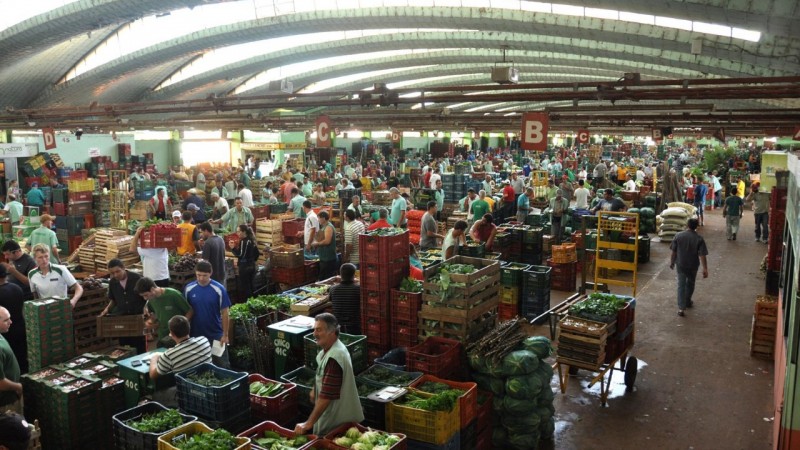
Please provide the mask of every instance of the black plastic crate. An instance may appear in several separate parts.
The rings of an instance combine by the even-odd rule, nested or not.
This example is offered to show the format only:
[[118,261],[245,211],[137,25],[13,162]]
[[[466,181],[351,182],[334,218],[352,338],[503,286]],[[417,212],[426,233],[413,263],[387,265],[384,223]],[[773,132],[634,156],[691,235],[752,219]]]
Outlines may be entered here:
[[[200,418],[216,421],[220,421],[232,417],[245,410],[249,411],[250,407],[248,373],[244,372],[236,372],[217,367],[210,363],[204,363],[193,368],[180,372],[175,375],[179,406],[181,410],[191,414],[195,414]],[[217,387],[200,386],[187,378],[192,375],[201,373],[211,371],[221,378],[232,379],[227,384]]]
[[[149,450],[156,449],[158,444],[158,437],[170,431],[171,430],[165,430],[159,433],[145,432],[138,431],[125,424],[131,420],[136,420],[147,414],[154,414],[169,409],[156,402],[149,402],[122,412],[113,416],[113,430],[115,446],[116,450]],[[196,416],[181,414],[184,424],[198,419]]]

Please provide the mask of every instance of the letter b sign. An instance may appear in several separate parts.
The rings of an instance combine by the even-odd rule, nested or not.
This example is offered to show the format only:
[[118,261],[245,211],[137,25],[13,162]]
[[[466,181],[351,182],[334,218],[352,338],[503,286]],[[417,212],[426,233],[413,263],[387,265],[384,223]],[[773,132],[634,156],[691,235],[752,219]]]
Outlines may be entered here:
[[521,148],[525,150],[545,151],[547,148],[547,137],[549,122],[548,114],[544,112],[536,112],[532,113],[527,113],[523,114]]

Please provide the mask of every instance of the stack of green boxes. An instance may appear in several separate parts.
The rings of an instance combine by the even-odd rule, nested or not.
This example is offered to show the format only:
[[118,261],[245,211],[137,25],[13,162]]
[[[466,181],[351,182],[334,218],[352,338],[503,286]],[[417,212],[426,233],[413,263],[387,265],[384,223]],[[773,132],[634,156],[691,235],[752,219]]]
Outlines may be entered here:
[[498,312],[500,321],[504,321],[512,319],[520,314],[520,300],[522,295],[523,279],[524,281],[523,272],[531,267],[527,264],[509,262],[501,267],[501,285],[500,292],[501,300]]
[[23,315],[26,325],[27,348],[30,370],[34,371],[51,364],[56,364],[68,360],[74,354],[74,343],[72,309],[69,301],[65,299],[48,298],[24,302]]
[[113,448],[111,417],[124,409],[123,380],[117,376],[116,365],[104,359],[107,355],[95,354],[84,354],[62,364],[52,365],[32,373],[23,375],[21,380],[25,394],[25,416],[31,420],[38,419],[43,432],[43,439],[46,448],[87,448],[91,445],[101,448]]

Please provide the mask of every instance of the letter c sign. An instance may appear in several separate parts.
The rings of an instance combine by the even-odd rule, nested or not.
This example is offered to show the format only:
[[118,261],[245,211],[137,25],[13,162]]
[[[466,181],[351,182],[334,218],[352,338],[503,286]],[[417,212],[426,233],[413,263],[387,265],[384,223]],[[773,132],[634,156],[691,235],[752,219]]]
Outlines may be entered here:
[[323,148],[331,147],[331,125],[330,120],[328,116],[323,115],[318,117],[316,121],[316,133],[317,131],[316,146]]

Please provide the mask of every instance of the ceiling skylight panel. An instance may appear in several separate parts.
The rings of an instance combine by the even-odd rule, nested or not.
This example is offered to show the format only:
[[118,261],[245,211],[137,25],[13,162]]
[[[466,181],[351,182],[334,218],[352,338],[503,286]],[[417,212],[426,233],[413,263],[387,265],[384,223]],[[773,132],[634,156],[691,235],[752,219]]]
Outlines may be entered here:
[[655,16],[655,22],[656,26],[680,29],[690,31],[692,30],[692,21],[660,16]]
[[619,20],[626,21],[651,25],[655,25],[655,17],[652,15],[641,14],[628,12],[619,11]]
[[584,16],[584,7],[569,5],[556,4],[552,4],[552,14],[558,14],[576,16]]
[[732,28],[732,37],[735,38],[754,42],[758,42],[760,39],[761,33],[757,31],[747,30],[739,28]]
[[728,37],[732,36],[731,35],[731,28],[727,26],[707,23],[699,22],[695,21],[693,24],[693,31],[698,32]]
[[616,10],[603,9],[595,8],[590,8],[586,7],[584,14],[586,17],[615,20],[618,20],[619,16],[619,12]]
[[24,7],[20,6],[20,2],[16,0],[5,0],[0,2],[0,6],[3,12],[0,16],[0,32],[10,27],[36,16],[75,2],[77,0],[38,0],[25,2]]
[[551,13],[552,9],[552,3],[535,2],[523,1],[520,4],[522,11]]

